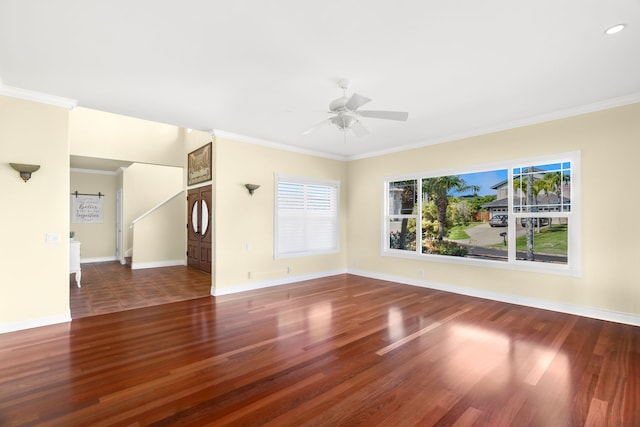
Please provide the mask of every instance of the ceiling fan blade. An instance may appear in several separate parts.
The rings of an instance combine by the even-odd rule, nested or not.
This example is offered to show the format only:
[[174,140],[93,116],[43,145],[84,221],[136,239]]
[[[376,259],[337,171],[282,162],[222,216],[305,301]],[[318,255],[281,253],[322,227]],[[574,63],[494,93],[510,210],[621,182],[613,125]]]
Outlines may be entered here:
[[360,107],[371,101],[371,99],[361,95],[354,93],[349,99],[345,105],[345,107],[349,110],[354,111]]
[[312,133],[312,132],[326,124],[330,123],[331,119],[326,119],[316,124],[310,128],[301,133],[303,134],[301,135],[306,135]]
[[388,111],[380,111],[364,110],[362,111],[358,111],[358,114],[363,117],[367,117],[381,119],[393,120],[402,121],[406,121],[408,118],[408,112]]
[[363,124],[359,121],[358,121],[352,125],[351,129],[357,137],[362,137],[367,135],[370,133]]

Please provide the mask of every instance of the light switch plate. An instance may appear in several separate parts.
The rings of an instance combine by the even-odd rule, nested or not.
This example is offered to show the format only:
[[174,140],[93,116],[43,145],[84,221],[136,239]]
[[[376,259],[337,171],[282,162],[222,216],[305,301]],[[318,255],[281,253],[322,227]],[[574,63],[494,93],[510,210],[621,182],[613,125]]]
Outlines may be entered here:
[[60,237],[58,233],[47,233],[46,236],[46,243],[59,243],[60,239]]

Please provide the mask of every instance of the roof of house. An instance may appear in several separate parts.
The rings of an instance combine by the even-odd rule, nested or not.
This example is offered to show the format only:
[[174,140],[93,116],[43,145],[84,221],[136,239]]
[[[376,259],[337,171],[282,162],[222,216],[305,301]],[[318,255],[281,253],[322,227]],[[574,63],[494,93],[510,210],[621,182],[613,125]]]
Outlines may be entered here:
[[[559,204],[559,196],[554,193],[550,193],[547,201],[547,194],[537,194],[536,201],[535,205],[555,205]],[[508,198],[501,198],[485,204],[481,205],[481,207],[486,209],[502,207],[508,207]],[[516,196],[513,199],[514,205],[521,205],[521,198]],[[570,204],[571,201],[570,198],[562,197],[562,205]]]

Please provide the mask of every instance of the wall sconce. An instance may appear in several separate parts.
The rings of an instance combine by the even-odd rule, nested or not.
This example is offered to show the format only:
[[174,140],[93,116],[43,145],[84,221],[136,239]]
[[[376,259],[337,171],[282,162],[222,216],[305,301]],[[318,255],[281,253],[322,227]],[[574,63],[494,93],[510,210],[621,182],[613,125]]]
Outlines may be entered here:
[[39,169],[41,165],[34,165],[14,163],[10,163],[11,167],[15,170],[19,172],[21,178],[26,182],[31,178],[31,174]]
[[261,185],[253,184],[245,184],[245,186],[249,192],[250,195],[253,195],[254,191],[258,189],[260,186]]

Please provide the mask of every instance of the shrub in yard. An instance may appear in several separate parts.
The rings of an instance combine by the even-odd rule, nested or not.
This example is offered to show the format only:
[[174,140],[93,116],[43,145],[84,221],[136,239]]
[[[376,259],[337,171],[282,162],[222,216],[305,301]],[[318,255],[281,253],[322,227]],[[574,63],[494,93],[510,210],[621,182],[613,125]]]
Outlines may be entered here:
[[465,257],[467,254],[467,248],[454,242],[443,240],[444,241],[432,240],[425,240],[423,244],[423,253],[433,254]]

